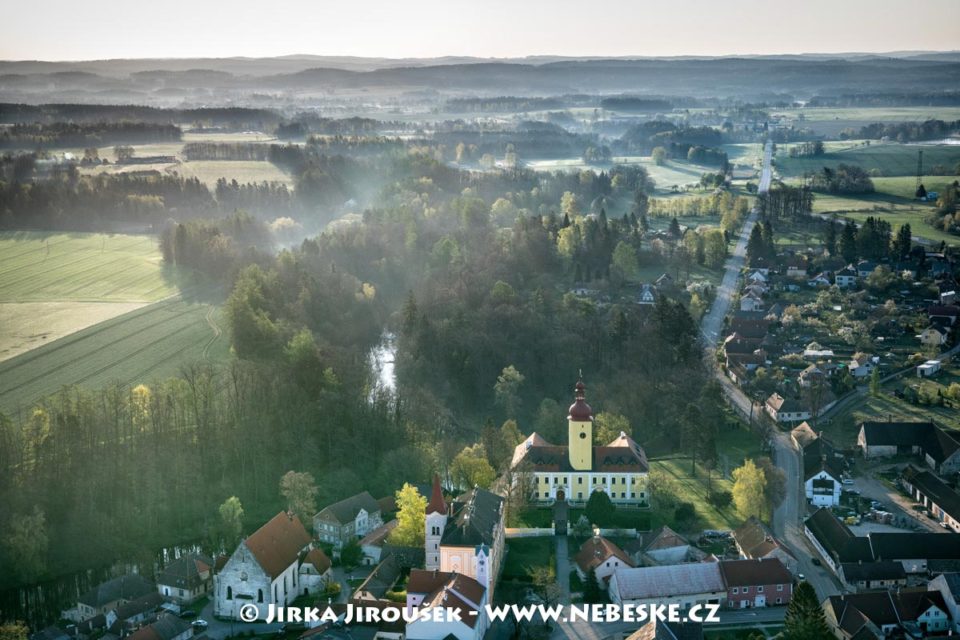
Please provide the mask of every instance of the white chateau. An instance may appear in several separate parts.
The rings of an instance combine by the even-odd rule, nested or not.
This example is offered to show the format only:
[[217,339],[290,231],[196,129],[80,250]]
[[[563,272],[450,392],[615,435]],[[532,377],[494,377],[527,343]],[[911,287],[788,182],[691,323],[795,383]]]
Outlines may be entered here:
[[606,446],[593,446],[593,415],[591,407],[585,402],[585,385],[579,380],[575,387],[575,402],[570,406],[568,414],[568,446],[551,444],[535,432],[516,447],[511,464],[515,472],[515,482],[519,482],[527,473],[533,498],[536,502],[546,504],[565,501],[575,504],[584,504],[595,490],[606,492],[615,504],[635,505],[639,506],[648,504],[646,485],[649,468],[645,453],[635,441],[623,432]]
[[425,523],[425,568],[446,573],[461,574],[474,579],[485,589],[487,594],[492,594],[498,577],[504,552],[505,537],[504,524],[504,499],[491,492],[476,488],[464,494],[448,504],[444,499],[439,479],[435,475],[430,499],[426,508]]

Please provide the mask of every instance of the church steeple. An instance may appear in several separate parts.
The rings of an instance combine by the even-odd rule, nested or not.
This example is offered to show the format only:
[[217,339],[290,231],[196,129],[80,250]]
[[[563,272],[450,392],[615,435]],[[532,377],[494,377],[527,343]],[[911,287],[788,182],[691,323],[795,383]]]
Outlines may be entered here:
[[436,570],[440,568],[441,560],[440,544],[448,521],[448,508],[443,496],[439,475],[434,475],[431,497],[425,511],[425,567],[429,570]]

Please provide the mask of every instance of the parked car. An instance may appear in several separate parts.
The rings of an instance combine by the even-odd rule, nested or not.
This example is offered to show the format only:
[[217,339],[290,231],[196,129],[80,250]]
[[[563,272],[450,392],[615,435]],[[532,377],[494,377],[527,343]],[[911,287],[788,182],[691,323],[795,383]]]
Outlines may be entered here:
[[197,612],[193,610],[187,609],[180,612],[179,616],[183,619],[189,620],[197,617]]
[[822,564],[819,558],[815,557],[812,557],[811,560],[812,564],[816,566],[821,566]]
[[202,630],[207,628],[208,622],[202,619],[197,619],[192,621],[192,626],[196,629]]

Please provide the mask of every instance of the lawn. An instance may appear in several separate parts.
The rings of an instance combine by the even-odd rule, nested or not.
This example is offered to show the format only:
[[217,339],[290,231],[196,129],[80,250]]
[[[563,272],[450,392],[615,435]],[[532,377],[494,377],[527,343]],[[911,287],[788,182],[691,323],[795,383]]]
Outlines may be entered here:
[[747,458],[753,459],[765,455],[762,451],[760,437],[744,428],[732,427],[721,431],[716,440],[718,454],[727,457],[729,463],[734,466],[738,466]]
[[[679,501],[692,503],[695,507],[698,519],[697,528],[716,529],[732,529],[741,525],[744,520],[737,515],[732,505],[721,512],[708,502],[707,472],[699,467],[695,478],[690,475],[691,467],[689,458],[658,459],[650,463],[651,470],[661,470],[676,483]],[[652,525],[655,527],[663,524],[676,527],[672,513],[662,513],[654,511]],[[715,471],[711,481],[713,491],[732,491],[732,483],[728,480],[718,478]]]
[[91,388],[100,388],[116,380],[130,386],[176,375],[183,363],[199,360],[221,362],[229,357],[229,342],[222,334],[222,321],[220,308],[205,302],[193,302],[174,299],[156,303],[86,328],[0,363],[0,410],[11,414],[19,408],[27,408],[42,397],[54,393],[65,385],[81,385]]
[[596,171],[609,169],[612,164],[631,165],[640,165],[645,167],[656,186],[655,195],[662,195],[671,192],[673,186],[681,187],[690,184],[698,183],[703,173],[717,172],[717,168],[700,165],[679,160],[670,160],[664,165],[656,165],[649,156],[623,156],[613,158],[613,162],[608,165],[588,165],[580,158],[528,160],[524,163],[528,168],[538,171],[581,171],[587,169]]
[[529,580],[529,572],[536,567],[546,567],[555,568],[554,537],[549,535],[544,537],[507,539],[506,544],[507,552],[503,572],[503,579],[512,579]]

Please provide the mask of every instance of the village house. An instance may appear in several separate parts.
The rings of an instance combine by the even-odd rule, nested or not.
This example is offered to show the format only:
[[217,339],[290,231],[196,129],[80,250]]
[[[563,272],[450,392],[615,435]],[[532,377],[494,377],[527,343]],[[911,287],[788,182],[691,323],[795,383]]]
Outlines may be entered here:
[[934,517],[946,527],[960,534],[960,495],[930,471],[916,469],[911,465],[901,474],[901,482],[912,498],[929,510],[931,516]]
[[[123,636],[145,624],[154,621],[165,603],[164,599],[158,592],[154,591],[146,595],[122,604],[107,613],[103,621],[103,626],[108,632],[119,636]],[[97,628],[94,624],[91,628]]]
[[394,519],[387,523],[368,533],[360,542],[363,557],[362,564],[369,566],[373,566],[379,563],[383,556],[383,548],[389,535],[398,524],[398,520]]
[[858,281],[858,274],[854,269],[849,266],[835,273],[835,283],[840,289],[851,288],[856,288]]
[[808,286],[815,288],[822,287],[829,287],[831,284],[829,276],[827,273],[822,272],[810,278],[807,282]]
[[841,464],[832,445],[823,438],[817,438],[803,448],[802,455],[804,478],[805,498],[813,505],[819,507],[835,506],[839,504],[842,486],[843,472]]
[[104,582],[84,593],[79,598],[75,614],[67,611],[65,616],[77,622],[88,620],[98,615],[105,615],[120,605],[142,597],[156,591],[155,585],[151,582],[138,575],[128,574]]
[[172,602],[179,604],[189,604],[210,592],[213,582],[213,561],[208,557],[197,554],[187,554],[171,562],[160,571],[156,577],[157,589],[160,594]]
[[907,574],[902,563],[891,560],[882,560],[869,562],[841,563],[838,575],[843,583],[854,592],[893,587],[907,586]]
[[823,370],[815,364],[811,364],[804,369],[798,376],[798,384],[803,388],[809,388],[825,384],[826,376]]
[[484,489],[475,488],[448,504],[444,500],[438,477],[435,477],[431,497],[426,509],[425,520],[425,569],[457,573],[471,577],[486,589],[486,593],[492,597],[503,560],[505,544],[504,515],[504,498]]
[[934,377],[941,369],[941,360],[927,360],[922,364],[917,366],[916,373],[917,371],[917,377],[924,378]]
[[857,263],[855,269],[859,278],[867,278],[880,266],[874,262],[866,260],[862,260]]
[[792,278],[805,278],[807,274],[807,266],[808,262],[806,256],[799,254],[787,256],[785,263],[785,276]]
[[727,589],[726,601],[730,608],[738,609],[779,605],[786,605],[792,596],[793,576],[778,558],[769,559],[760,559],[724,560],[719,563],[722,576]]
[[667,526],[663,525],[652,531],[641,534],[636,538],[629,540],[623,545],[623,549],[631,559],[634,566],[647,566],[677,564],[687,562],[698,562],[703,560],[706,554],[694,546],[685,538]]
[[957,324],[957,321],[960,316],[960,306],[954,305],[932,305],[927,310],[927,315],[930,322],[936,324],[946,327],[952,327]]
[[319,540],[332,544],[335,550],[341,549],[347,542],[361,538],[371,531],[382,525],[382,520],[379,502],[373,498],[369,492],[365,491],[326,507],[316,514],[313,519],[313,524],[315,535]]
[[914,454],[920,456],[931,469],[943,475],[948,475],[960,471],[960,443],[954,437],[930,422],[863,422],[860,426],[857,443],[866,459]]
[[593,491],[604,491],[615,504],[647,505],[646,480],[649,469],[644,450],[631,438],[624,433],[605,446],[593,446],[593,410],[585,401],[585,387],[581,380],[575,387],[575,402],[568,409],[568,442],[567,446],[551,444],[535,432],[515,448],[510,468],[517,470],[515,482],[522,482],[524,476],[529,479],[534,501],[543,504],[566,501],[584,505]]
[[951,620],[942,595],[937,591],[929,591],[923,588],[909,589],[899,589],[844,595],[830,596],[822,604],[828,625],[837,638],[863,640],[870,638],[887,638],[898,632],[910,634],[914,637],[925,637],[929,634],[945,633],[951,627]]
[[811,542],[827,566],[837,573],[842,563],[872,562],[874,558],[871,552],[868,540],[864,537],[857,537],[841,522],[832,514],[829,508],[820,508],[805,521],[804,526],[805,535]]
[[797,449],[802,451],[802,449],[814,441],[819,438],[819,434],[815,432],[808,422],[804,421],[798,426],[791,430],[791,441]]
[[190,622],[169,614],[161,617],[151,624],[140,628],[128,636],[126,640],[188,640],[194,636],[194,631]]
[[585,541],[575,557],[575,566],[578,577],[583,581],[587,580],[592,569],[599,586],[606,587],[607,581],[616,569],[620,567],[634,567],[635,563],[622,549],[605,538],[597,534]]
[[740,297],[740,310],[745,311],[759,311],[765,307],[762,297],[754,292],[748,292]]
[[858,379],[870,376],[873,371],[879,364],[879,358],[870,356],[863,353],[857,353],[852,357],[847,366],[852,377]]
[[609,579],[608,595],[612,603],[623,605],[627,604],[660,605],[676,604],[685,609],[697,604],[725,604],[726,590],[718,562],[703,562],[651,567],[618,568]]
[[946,344],[948,337],[948,331],[941,326],[935,325],[930,325],[917,336],[922,344],[929,347],[938,347]]
[[954,572],[945,572],[938,575],[929,582],[927,586],[929,591],[938,591],[942,596],[951,618],[953,624],[952,629],[955,634],[960,632],[960,573]]
[[641,285],[637,299],[637,303],[643,305],[652,305],[656,303],[658,293],[655,287],[648,283],[646,283]]
[[[814,416],[810,407],[803,401],[797,398],[786,398],[775,392],[766,399],[765,408],[768,415],[777,423],[789,423],[805,421]],[[817,411],[818,416],[831,408],[836,401],[835,395],[828,389],[823,389],[819,395],[819,407]]]
[[333,578],[331,573],[332,561],[321,548],[312,548],[301,554],[299,574],[299,585],[304,594],[318,593],[324,590]]
[[487,591],[483,585],[473,578],[456,572],[431,571],[412,569],[408,580],[406,604],[408,608],[430,609],[436,607],[443,607],[452,612],[456,612],[459,620],[435,620],[431,618],[419,619],[406,624],[406,639],[414,640],[481,640],[489,627],[489,622],[485,608],[488,602]]
[[743,525],[733,531],[733,538],[740,556],[744,559],[758,560],[765,559],[778,559],[792,574],[797,568],[797,560],[790,551],[777,540],[770,529],[755,517],[751,516]]
[[301,561],[311,549],[311,538],[297,516],[291,513],[281,512],[240,543],[227,562],[214,578],[214,614],[223,618],[238,619],[242,605],[252,604],[258,607],[260,617],[266,617],[269,604],[286,605],[293,601],[298,595],[310,592],[311,587],[300,583]]

